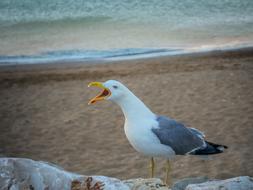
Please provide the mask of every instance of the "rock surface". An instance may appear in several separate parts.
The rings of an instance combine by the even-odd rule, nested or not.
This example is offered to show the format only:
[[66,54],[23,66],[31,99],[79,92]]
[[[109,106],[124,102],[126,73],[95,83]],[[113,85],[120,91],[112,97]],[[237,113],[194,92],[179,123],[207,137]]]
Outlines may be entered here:
[[0,158],[0,190],[8,190],[6,189],[14,190],[28,189],[35,190],[55,190],[59,189],[64,190],[71,190],[69,189],[78,190],[118,190],[120,189],[125,190],[129,190],[129,187],[119,180],[118,179],[101,176],[94,176],[90,177],[76,174],[65,171],[57,166],[47,163],[39,161],[34,161],[29,159],[19,158]]
[[123,181],[131,190],[168,190],[169,188],[165,185],[163,183],[160,179],[155,178],[145,179],[140,178],[138,179],[131,179]]
[[253,178],[246,176],[239,176],[241,177],[230,178],[232,179],[220,180],[216,180],[205,182],[206,183],[194,184],[188,185],[185,190],[253,190]]
[[208,181],[208,178],[206,177],[197,177],[193,178],[186,178],[176,182],[175,183],[172,187],[172,190],[185,190],[186,187],[190,184],[197,184],[202,183]]
[[[0,190],[59,190],[57,189],[66,190],[169,190],[169,187],[165,186],[161,180],[156,178],[146,179],[133,179],[122,181],[118,179],[102,176],[85,176],[68,172],[57,166],[52,164],[40,161],[34,161],[29,159],[19,158],[0,158]],[[207,181],[207,178],[203,177],[183,179],[175,183],[171,190],[253,190],[253,178],[246,176],[242,177],[238,177],[225,180],[219,180]]]

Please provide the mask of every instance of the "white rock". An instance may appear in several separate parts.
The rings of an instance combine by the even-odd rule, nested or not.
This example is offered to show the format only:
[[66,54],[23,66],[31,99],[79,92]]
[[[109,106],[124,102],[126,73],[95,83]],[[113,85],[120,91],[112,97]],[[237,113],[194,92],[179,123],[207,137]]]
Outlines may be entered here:
[[202,183],[208,181],[208,178],[206,177],[201,176],[203,177],[194,177],[182,179],[174,183],[172,187],[172,190],[185,190],[186,187],[190,184],[197,184]]
[[253,190],[253,178],[247,176],[243,176],[241,177],[237,177],[224,180],[217,180],[205,182],[206,183],[194,184],[188,185],[186,188],[186,190]]
[[26,189],[47,190],[54,190],[58,189],[65,190],[70,190],[73,180],[77,185],[81,185],[80,190],[85,189],[87,185],[92,187],[96,185],[99,186],[103,183],[103,187],[97,189],[110,190],[118,190],[120,189],[125,190],[129,190],[129,187],[119,180],[118,179],[101,176],[92,176],[90,177],[72,173],[68,172],[57,166],[47,163],[39,161],[34,161],[30,159],[18,158],[0,158],[0,190],[6,190],[8,189],[13,190]]
[[131,179],[123,181],[126,185],[128,185],[131,190],[169,190],[169,187],[165,185],[164,184],[160,179],[155,178],[145,179],[140,178],[138,179]]

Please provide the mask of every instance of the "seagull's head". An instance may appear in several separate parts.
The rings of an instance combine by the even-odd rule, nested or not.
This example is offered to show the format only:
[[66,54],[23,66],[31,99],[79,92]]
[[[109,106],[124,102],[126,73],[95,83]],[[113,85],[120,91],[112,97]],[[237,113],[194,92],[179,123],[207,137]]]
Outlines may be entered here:
[[119,101],[126,96],[130,92],[127,87],[126,87],[121,83],[119,81],[113,80],[109,80],[103,83],[101,82],[93,82],[89,83],[88,87],[92,87],[93,86],[101,88],[102,90],[99,94],[90,100],[88,104],[90,105],[102,100],[110,100],[114,102],[118,102]]

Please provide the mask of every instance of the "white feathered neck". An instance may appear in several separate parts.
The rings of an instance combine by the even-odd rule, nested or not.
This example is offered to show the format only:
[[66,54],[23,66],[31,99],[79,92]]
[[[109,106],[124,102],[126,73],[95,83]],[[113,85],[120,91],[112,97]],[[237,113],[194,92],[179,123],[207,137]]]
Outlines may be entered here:
[[145,118],[155,118],[155,114],[136,96],[128,89],[127,88],[126,92],[123,97],[115,101],[121,108],[123,112],[126,119],[127,120],[135,120]]

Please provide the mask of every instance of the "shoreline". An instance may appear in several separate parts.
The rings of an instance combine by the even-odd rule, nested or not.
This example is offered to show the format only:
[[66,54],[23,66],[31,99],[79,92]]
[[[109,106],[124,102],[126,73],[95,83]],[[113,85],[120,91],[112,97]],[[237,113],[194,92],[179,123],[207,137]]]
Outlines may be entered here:
[[[86,64],[95,63],[116,62],[138,60],[154,59],[166,57],[183,56],[199,55],[206,54],[210,54],[220,52],[228,52],[245,51],[253,49],[253,45],[245,45],[247,46],[224,47],[208,48],[202,49],[188,48],[184,49],[176,48],[170,48],[168,49],[164,48],[160,49],[140,48],[120,49],[99,51],[91,50],[92,53],[96,52],[95,57],[87,57],[79,58],[82,56],[73,57],[73,55],[64,55],[66,52],[78,53],[80,51],[57,51],[53,53],[57,52],[63,55],[66,58],[58,58],[54,57],[48,58],[41,56],[46,56],[54,52],[50,52],[36,55],[32,55],[8,56],[0,56],[0,63],[0,67],[16,66],[39,65],[44,65],[67,64],[69,63],[74,64],[81,64],[79,63]],[[107,56],[101,54],[106,54],[106,52],[112,54]],[[31,59],[41,59],[41,61],[37,60],[37,61]],[[27,60],[18,60],[19,58],[25,59]],[[6,59],[6,62],[2,61],[1,59]],[[16,61],[9,61],[12,59],[16,59]],[[99,52],[101,55],[99,56]],[[85,53],[85,51],[82,52]]]
[[[0,83],[8,84],[9,83],[38,83],[50,81],[81,80],[91,78],[95,75],[102,77],[109,77],[115,75],[122,76],[146,73],[169,72],[189,71],[208,70],[237,69],[242,64],[228,61],[231,59],[245,59],[253,57],[253,47],[246,48],[227,50],[218,50],[207,52],[199,52],[188,54],[164,56],[148,58],[125,60],[116,60],[110,61],[106,60],[96,61],[68,62],[64,62],[41,64],[6,65],[4,66],[0,66]],[[224,64],[216,63],[211,63],[210,61],[204,62],[209,59],[219,59],[223,60]]]

